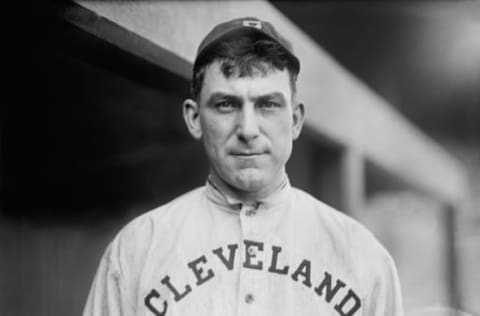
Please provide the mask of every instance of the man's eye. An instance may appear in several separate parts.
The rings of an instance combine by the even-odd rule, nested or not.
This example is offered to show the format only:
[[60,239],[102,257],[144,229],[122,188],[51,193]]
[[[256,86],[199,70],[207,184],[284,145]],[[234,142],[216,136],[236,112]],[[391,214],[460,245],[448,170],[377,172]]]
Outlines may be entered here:
[[278,103],[271,101],[265,101],[260,104],[260,106],[261,108],[266,109],[274,109],[279,107],[280,105]]
[[231,101],[222,101],[215,104],[216,108],[221,111],[228,111],[232,110],[235,106]]

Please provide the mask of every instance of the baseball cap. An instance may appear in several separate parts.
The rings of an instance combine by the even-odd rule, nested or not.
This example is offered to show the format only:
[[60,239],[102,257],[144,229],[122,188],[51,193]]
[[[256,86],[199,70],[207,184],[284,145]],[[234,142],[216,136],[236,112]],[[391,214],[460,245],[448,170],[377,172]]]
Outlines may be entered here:
[[198,63],[212,47],[219,42],[229,37],[247,34],[255,34],[275,42],[283,48],[291,61],[295,71],[298,73],[300,69],[300,62],[293,52],[291,43],[288,41],[278,33],[271,23],[259,19],[254,17],[243,17],[224,22],[219,24],[212,29],[201,42],[198,48],[194,64],[194,70]]

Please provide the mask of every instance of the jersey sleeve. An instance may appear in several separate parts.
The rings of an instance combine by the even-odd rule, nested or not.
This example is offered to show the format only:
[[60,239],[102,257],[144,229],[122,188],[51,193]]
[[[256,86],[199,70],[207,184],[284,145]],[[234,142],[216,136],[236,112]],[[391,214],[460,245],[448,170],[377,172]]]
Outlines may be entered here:
[[121,269],[121,263],[119,259],[119,255],[118,238],[116,238],[107,248],[101,260],[91,287],[83,313],[83,316],[107,316],[114,315],[119,316],[128,315],[132,315],[130,294],[128,292],[129,288],[127,284]]
[[155,225],[149,213],[136,218],[123,227],[110,244],[105,251],[101,260],[92,284],[82,316],[126,316],[135,315],[137,306],[139,279],[139,275],[146,260],[147,252],[152,242]]
[[397,316],[404,316],[400,284],[396,267],[393,260],[390,255],[386,252],[384,260],[378,270],[379,273],[375,275],[375,280],[373,280],[373,288],[371,292],[365,300],[365,311],[364,315],[375,316],[382,316],[386,315]]

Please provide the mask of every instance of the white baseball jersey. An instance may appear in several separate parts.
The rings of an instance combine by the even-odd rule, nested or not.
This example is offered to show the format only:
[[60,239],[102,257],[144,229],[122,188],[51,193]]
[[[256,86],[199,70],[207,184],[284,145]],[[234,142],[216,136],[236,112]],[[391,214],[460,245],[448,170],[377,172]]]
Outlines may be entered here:
[[123,228],[106,250],[99,267],[84,310],[84,316],[131,315],[209,315],[249,315],[396,316],[403,315],[398,277],[392,258],[371,233],[356,221],[324,204],[303,191],[291,187],[287,179],[280,190],[253,207],[249,207],[223,193],[209,180],[207,184],[137,218]]

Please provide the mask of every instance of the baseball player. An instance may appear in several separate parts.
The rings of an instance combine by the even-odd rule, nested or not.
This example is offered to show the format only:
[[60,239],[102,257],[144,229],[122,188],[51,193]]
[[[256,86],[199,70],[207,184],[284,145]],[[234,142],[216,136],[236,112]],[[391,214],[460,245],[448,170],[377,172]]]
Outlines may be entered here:
[[267,22],[254,18],[240,18],[217,25],[200,44],[194,64],[191,99],[184,100],[183,113],[188,130],[195,139],[202,141],[210,164],[210,173],[205,185],[136,218],[122,229],[107,248],[101,261],[84,310],[84,316],[98,315],[244,315],[398,316],[403,314],[397,271],[391,257],[370,232],[357,222],[291,185],[285,171],[285,165],[291,154],[293,140],[299,137],[305,117],[304,105],[297,101],[295,89],[300,64],[289,43]]

